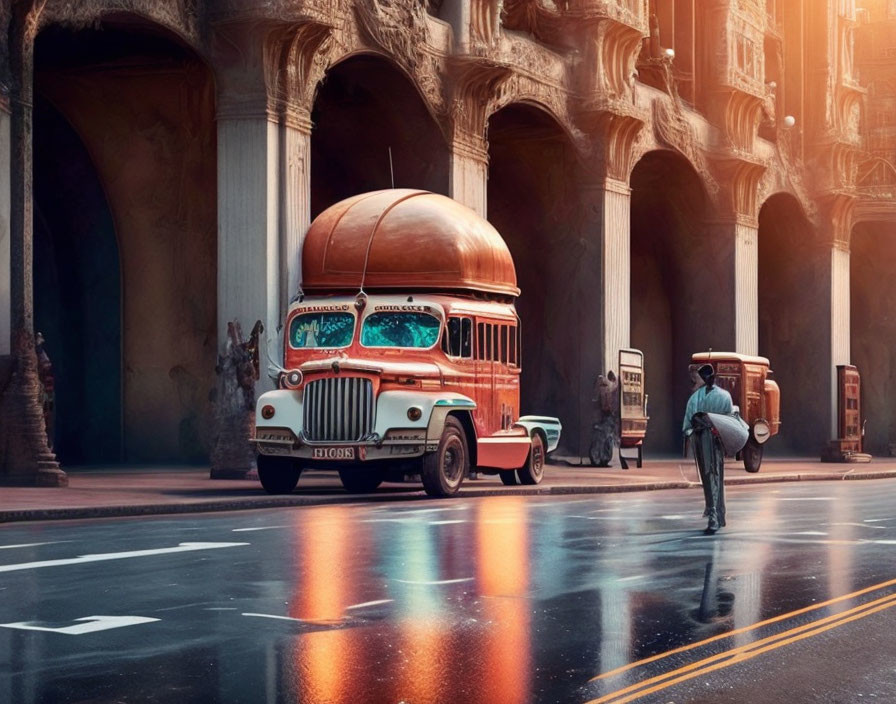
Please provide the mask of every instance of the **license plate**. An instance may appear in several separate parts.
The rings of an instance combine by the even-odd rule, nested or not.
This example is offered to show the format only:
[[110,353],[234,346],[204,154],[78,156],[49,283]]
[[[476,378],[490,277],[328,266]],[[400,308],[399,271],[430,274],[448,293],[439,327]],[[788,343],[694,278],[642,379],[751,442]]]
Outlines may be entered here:
[[354,447],[314,447],[312,450],[312,459],[343,460],[354,460],[356,456]]

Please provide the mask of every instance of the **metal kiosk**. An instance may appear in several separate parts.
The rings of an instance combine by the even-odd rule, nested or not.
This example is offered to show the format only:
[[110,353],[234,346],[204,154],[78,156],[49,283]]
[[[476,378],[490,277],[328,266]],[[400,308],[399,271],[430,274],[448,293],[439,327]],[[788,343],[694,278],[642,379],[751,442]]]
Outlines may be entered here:
[[[619,396],[619,413],[620,425],[619,458],[622,469],[628,469],[628,459],[635,459],[637,468],[642,468],[642,449],[649,418],[647,414],[647,396],[645,392],[644,356],[641,351],[633,349],[624,349],[619,352],[620,391]],[[637,453],[636,457],[625,457],[622,450],[635,447]]]

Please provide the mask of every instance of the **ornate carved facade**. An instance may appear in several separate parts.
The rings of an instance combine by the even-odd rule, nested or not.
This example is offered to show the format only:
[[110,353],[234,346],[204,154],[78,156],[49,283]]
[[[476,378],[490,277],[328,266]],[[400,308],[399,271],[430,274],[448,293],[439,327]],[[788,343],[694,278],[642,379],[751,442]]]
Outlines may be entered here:
[[[10,354],[9,340],[40,325],[62,367],[60,394],[80,376],[101,383],[82,358],[86,349],[60,344],[63,336],[110,339],[86,314],[73,323],[59,300],[75,284],[88,301],[95,273],[63,275],[60,266],[79,244],[63,238],[79,208],[66,219],[40,206],[56,186],[75,204],[86,198],[79,173],[89,173],[99,186],[89,211],[108,228],[106,243],[121,256],[117,453],[103,459],[145,461],[203,459],[213,443],[214,362],[231,319],[277,331],[282,310],[299,287],[301,236],[313,216],[339,196],[392,184],[442,191],[490,217],[512,246],[524,291],[520,306],[527,342],[522,411],[560,415],[568,454],[584,455],[590,430],[590,390],[597,375],[614,367],[618,348],[645,349],[653,447],[670,450],[684,394],[688,353],[709,347],[770,356],[788,408],[813,405],[806,419],[784,418],[793,451],[813,452],[835,432],[833,366],[852,361],[851,343],[869,336],[850,327],[850,240],[856,222],[896,222],[895,22],[883,1],[809,0],[341,0],[92,0],[85,2],[14,0],[0,19],[0,158],[11,159],[12,181],[0,175],[0,296],[12,301],[0,318],[0,353]],[[57,445],[64,461],[95,461],[88,448],[78,455],[75,426]],[[68,169],[54,167],[45,153],[65,149],[80,155]],[[896,437],[896,419],[875,437],[880,446]],[[59,410],[80,412],[74,390]],[[104,413],[101,404],[79,413]]]

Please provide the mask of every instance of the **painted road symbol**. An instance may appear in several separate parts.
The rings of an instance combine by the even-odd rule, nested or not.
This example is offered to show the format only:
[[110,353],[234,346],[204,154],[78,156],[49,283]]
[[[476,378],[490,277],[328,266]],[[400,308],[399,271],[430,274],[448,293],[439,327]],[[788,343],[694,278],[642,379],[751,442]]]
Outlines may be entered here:
[[82,635],[100,631],[159,621],[161,619],[135,616],[111,616],[96,615],[75,619],[76,622],[84,622],[74,625],[56,628],[35,625],[35,622],[21,622],[0,624],[1,627],[25,630],[41,631],[73,635]]

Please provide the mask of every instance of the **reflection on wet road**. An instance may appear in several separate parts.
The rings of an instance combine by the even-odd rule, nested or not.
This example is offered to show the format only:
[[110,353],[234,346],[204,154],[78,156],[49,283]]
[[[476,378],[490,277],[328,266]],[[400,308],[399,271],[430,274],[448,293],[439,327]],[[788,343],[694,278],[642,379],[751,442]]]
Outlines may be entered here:
[[730,487],[728,528],[712,538],[701,535],[700,496],[694,491],[621,494],[569,500],[514,496],[408,504],[347,505],[172,519],[128,520],[4,527],[0,532],[0,630],[0,701],[7,702],[438,702],[706,702],[855,701],[858,695],[896,701],[896,673],[889,657],[890,635],[896,625],[896,522],[891,485],[885,481]]

